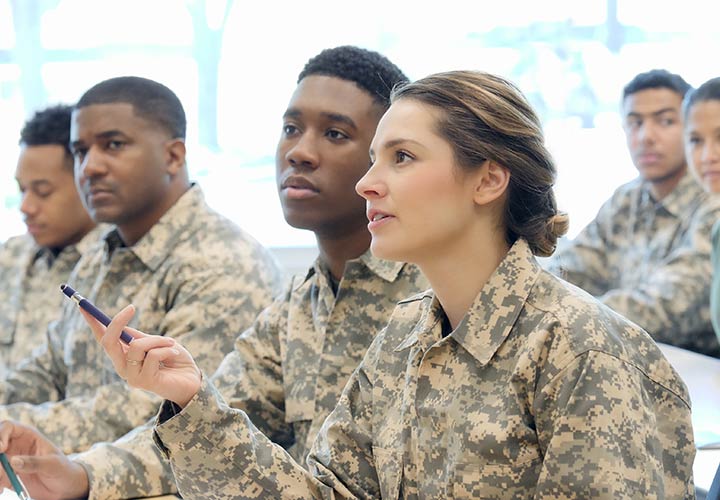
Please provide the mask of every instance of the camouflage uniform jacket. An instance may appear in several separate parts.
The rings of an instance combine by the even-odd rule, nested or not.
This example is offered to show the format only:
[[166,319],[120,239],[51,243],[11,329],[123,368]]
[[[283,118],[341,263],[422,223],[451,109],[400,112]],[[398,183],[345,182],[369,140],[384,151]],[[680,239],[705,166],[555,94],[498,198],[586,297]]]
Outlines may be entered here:
[[12,369],[22,360],[30,355],[33,349],[43,343],[48,324],[59,317],[63,303],[63,295],[59,294],[57,286],[67,280],[70,273],[82,254],[92,247],[110,227],[106,225],[98,225],[75,244],[66,246],[56,256],[50,249],[38,246],[29,234],[13,237],[6,241],[0,248],[0,282],[2,286],[0,293],[0,378],[4,378],[7,369]]
[[[206,204],[198,186],[185,193],[134,246],[124,247],[117,231],[111,231],[95,250],[84,253],[67,282],[111,316],[131,302],[138,310],[131,324],[144,331],[176,337],[188,348],[203,369],[213,371],[232,348],[235,332],[248,327],[259,312],[268,305],[277,289],[279,274],[273,259],[265,249],[231,222],[213,211]],[[66,299],[61,318],[48,328],[47,341],[0,383],[0,419],[11,418],[35,426],[66,452],[83,451],[95,442],[113,440],[144,423],[157,411],[160,399],[144,391],[129,388],[118,376],[72,301]],[[50,283],[52,287],[60,294],[58,283]]]
[[[296,461],[303,462],[322,423],[335,406],[341,392],[352,372],[360,362],[375,335],[387,322],[397,302],[426,288],[428,283],[415,266],[384,261],[373,257],[369,252],[347,263],[335,296],[328,279],[328,273],[318,260],[305,276],[296,276],[285,292],[257,318],[254,325],[237,338],[234,351],[227,356],[213,377],[213,382],[232,407],[243,409],[269,439],[286,449]],[[138,429],[114,443],[99,444],[76,458],[88,472],[91,499],[122,498],[157,495],[174,492],[176,488],[168,462],[152,443],[152,423],[145,429]]]
[[206,382],[196,401],[155,429],[169,451],[180,492],[187,498],[435,498],[691,498],[694,449],[687,389],[647,333],[575,287],[542,271],[523,240],[517,242],[482,289],[457,329],[443,338],[445,315],[431,291],[401,302],[349,381],[337,405],[320,430],[308,460],[312,475],[281,449],[264,440],[245,414],[228,408]]
[[712,225],[720,218],[720,202],[709,197],[689,174],[684,176],[676,188],[658,203],[652,198],[648,184],[637,179],[619,188],[601,208],[595,219],[565,248],[559,251],[549,263],[547,269],[596,296],[599,300],[642,327],[657,341],[715,356],[720,357],[720,345],[712,330],[709,306],[710,301],[711,249],[710,237]]

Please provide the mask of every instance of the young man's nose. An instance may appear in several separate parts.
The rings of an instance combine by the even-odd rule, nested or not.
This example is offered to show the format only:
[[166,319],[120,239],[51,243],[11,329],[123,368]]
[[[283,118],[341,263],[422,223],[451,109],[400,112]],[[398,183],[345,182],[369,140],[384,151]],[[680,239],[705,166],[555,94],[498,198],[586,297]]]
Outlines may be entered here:
[[294,166],[301,166],[311,168],[316,168],[319,164],[319,155],[317,145],[315,139],[309,134],[305,134],[299,138],[288,151],[286,155],[288,162]]
[[20,212],[27,216],[31,216],[37,213],[39,206],[34,196],[30,193],[23,193],[20,205]]

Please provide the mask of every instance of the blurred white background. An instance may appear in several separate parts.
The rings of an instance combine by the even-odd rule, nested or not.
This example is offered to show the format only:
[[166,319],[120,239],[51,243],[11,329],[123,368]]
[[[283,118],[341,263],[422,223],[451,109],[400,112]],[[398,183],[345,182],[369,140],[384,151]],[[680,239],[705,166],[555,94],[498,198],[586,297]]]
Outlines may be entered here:
[[515,80],[538,110],[559,169],[557,192],[560,206],[571,214],[570,238],[578,233],[617,186],[636,176],[625,147],[618,113],[622,88],[636,73],[660,66],[682,75],[694,86],[718,74],[714,56],[720,52],[719,2],[687,0],[681,4],[641,0],[456,1],[433,2],[424,7],[420,2],[367,0],[351,4],[309,0],[304,2],[199,0],[123,0],[0,0],[0,179],[0,241],[25,230],[17,209],[19,198],[14,178],[20,127],[35,110],[49,104],[73,102],[90,86],[108,77],[131,74],[153,78],[166,84],[182,98],[188,117],[189,165],[194,179],[201,183],[210,204],[236,221],[266,245],[273,247],[313,247],[313,234],[292,229],[283,220],[274,185],[274,151],[281,129],[281,117],[304,62],[324,48],[350,43],[384,53],[414,79],[442,70],[480,68]]

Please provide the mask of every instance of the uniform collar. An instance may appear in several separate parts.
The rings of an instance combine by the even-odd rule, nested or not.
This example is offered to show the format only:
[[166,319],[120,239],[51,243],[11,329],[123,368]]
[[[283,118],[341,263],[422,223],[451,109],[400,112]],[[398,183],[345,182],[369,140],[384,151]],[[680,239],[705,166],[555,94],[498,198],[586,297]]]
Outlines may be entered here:
[[[482,365],[487,364],[510,333],[541,271],[540,267],[532,254],[526,241],[520,239],[513,246],[478,294],[469,310],[458,326],[449,336],[461,345]],[[423,300],[421,317],[409,335],[395,350],[405,349],[419,342],[426,348],[440,340],[439,331],[444,313],[435,295],[427,292],[409,300]]]
[[[129,249],[140,261],[152,271],[156,270],[180,242],[186,239],[192,233],[198,230],[198,225],[196,221],[198,214],[207,211],[203,193],[198,185],[194,184],[175,203],[150,229],[139,241]],[[108,252],[110,253],[122,245],[122,241],[116,228],[105,236]]]
[[55,256],[49,248],[40,246],[33,242],[35,249],[32,255],[32,264],[40,259],[45,259],[50,266],[55,260],[64,259],[67,255],[70,260],[76,261],[78,257],[84,254],[91,247],[101,241],[104,235],[109,231],[112,226],[105,224],[99,224],[90,231],[77,243],[66,246]]
[[651,194],[649,182],[643,182],[643,188],[647,196],[656,206],[660,206],[673,216],[680,219],[686,211],[688,206],[696,204],[707,196],[701,186],[695,180],[687,170],[676,187],[665,197],[659,201],[655,201]]
[[[394,262],[376,258],[368,249],[360,256],[346,262],[343,278],[344,277],[357,272],[365,268],[374,275],[379,277],[385,281],[391,283],[395,281],[406,263],[400,262]],[[314,275],[328,272],[318,256],[313,264],[308,270],[304,278],[293,288],[296,289],[309,280]]]

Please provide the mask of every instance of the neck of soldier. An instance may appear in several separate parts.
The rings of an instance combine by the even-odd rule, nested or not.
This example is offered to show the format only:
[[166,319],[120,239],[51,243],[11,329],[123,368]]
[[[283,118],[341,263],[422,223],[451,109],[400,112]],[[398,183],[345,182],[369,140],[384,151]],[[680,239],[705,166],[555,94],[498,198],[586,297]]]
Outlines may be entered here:
[[483,230],[468,231],[464,238],[444,242],[440,249],[429,249],[427,253],[419,259],[414,260],[428,280],[454,331],[472,306],[478,294],[506,256],[510,248],[504,237],[504,230],[489,227]]
[[370,245],[371,237],[367,229],[366,223],[362,227],[352,231],[347,231],[340,234],[328,234],[317,232],[315,233],[319,251],[320,261],[327,267],[334,278],[338,281],[342,279],[347,261],[357,258],[367,251]]
[[135,245],[183,195],[191,186],[189,182],[174,182],[169,188],[161,200],[152,207],[152,209],[128,222],[121,224],[117,224],[118,233],[122,239],[124,244],[129,247]]
[[673,191],[681,181],[687,170],[687,166],[685,164],[682,168],[675,170],[669,174],[661,178],[650,180],[650,190],[654,199],[660,201]]

